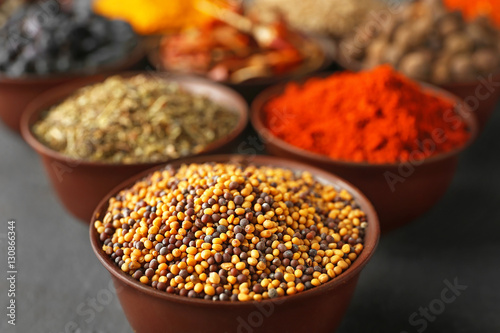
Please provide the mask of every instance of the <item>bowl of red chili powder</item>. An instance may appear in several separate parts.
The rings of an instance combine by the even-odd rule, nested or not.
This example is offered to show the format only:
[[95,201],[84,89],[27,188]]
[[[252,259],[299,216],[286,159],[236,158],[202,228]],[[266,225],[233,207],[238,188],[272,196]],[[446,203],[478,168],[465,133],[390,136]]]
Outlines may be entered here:
[[458,156],[476,137],[478,127],[475,113],[459,98],[435,87],[413,81],[396,72],[390,66],[384,65],[368,71],[358,72],[340,72],[327,77],[313,78],[303,82],[293,82],[268,88],[253,101],[251,122],[264,141],[270,154],[303,161],[321,167],[346,179],[362,190],[373,203],[380,217],[382,230],[387,231],[408,223],[433,207],[445,193],[454,176],[458,161]]

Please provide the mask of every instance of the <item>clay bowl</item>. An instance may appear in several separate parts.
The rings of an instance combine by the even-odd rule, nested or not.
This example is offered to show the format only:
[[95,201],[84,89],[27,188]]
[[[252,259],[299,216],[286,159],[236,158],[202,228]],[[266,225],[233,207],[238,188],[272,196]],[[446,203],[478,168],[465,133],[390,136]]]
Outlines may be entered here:
[[2,102],[0,105],[0,119],[11,129],[16,132],[20,133],[20,123],[23,112],[31,101],[41,94],[58,86],[76,80],[88,80],[89,83],[95,82],[96,77],[100,77],[101,73],[116,73],[131,68],[140,62],[145,57],[145,51],[141,42],[133,50],[128,58],[115,64],[107,66],[88,72],[79,72],[46,76],[37,76],[31,75],[19,78],[11,78],[0,75],[0,99]]
[[[284,85],[278,85],[265,91],[256,98],[251,107],[251,122],[261,138],[266,143],[267,151],[272,155],[294,159],[319,167],[338,175],[350,182],[361,190],[373,204],[379,216],[382,232],[386,232],[406,224],[425,213],[437,203],[447,190],[454,176],[458,161],[459,153],[467,147],[476,138],[478,130],[477,120],[474,113],[465,106],[458,109],[469,127],[471,137],[465,145],[454,150],[412,163],[373,164],[352,162],[337,160],[296,147],[274,136],[265,125],[263,107],[269,100],[283,92]],[[424,89],[443,96],[458,103],[463,102],[455,96],[442,90],[423,84]]]
[[[222,81],[221,83],[237,91],[250,103],[260,92],[273,85],[293,79],[297,79],[310,76],[326,69],[333,63],[333,56],[335,53],[335,44],[328,39],[318,36],[307,36],[315,45],[316,51],[319,54],[317,59],[306,61],[304,65],[293,71],[282,75],[277,76],[252,79],[238,83],[234,83],[230,81]],[[148,52],[148,59],[151,65],[159,71],[165,71],[175,73],[183,73],[179,71],[176,68],[165,63],[161,60],[159,46]],[[201,74],[194,74],[203,77],[205,76]]]
[[[436,86],[457,96],[468,104],[470,109],[476,114],[476,118],[478,122],[478,128],[479,132],[483,130],[491,116],[496,106],[500,99],[500,87],[496,86],[500,81],[500,71],[491,75],[491,81],[489,76],[485,76],[477,80],[468,82],[452,82]],[[335,61],[343,68],[355,72],[364,69],[363,64],[355,60],[348,58],[337,45]]]
[[[142,171],[157,165],[166,163],[166,161],[152,163],[116,164],[93,162],[72,159],[53,150],[38,141],[31,131],[33,124],[40,119],[44,111],[60,102],[75,92],[79,88],[89,84],[103,81],[107,75],[100,75],[86,80],[77,82],[54,89],[43,94],[29,105],[21,121],[22,135],[27,142],[40,156],[46,171],[56,192],[66,209],[82,221],[88,223],[96,206],[101,198],[115,186],[124,180]],[[244,130],[248,122],[248,107],[245,101],[235,92],[223,86],[202,79],[189,77],[168,77],[157,73],[150,75],[160,78],[177,82],[191,92],[208,96],[213,100],[235,112],[240,116],[237,124],[230,134],[207,146],[200,154],[229,151],[237,138]],[[127,76],[138,74],[138,71],[121,74]]]
[[352,297],[359,275],[373,254],[379,238],[379,228],[377,216],[372,206],[363,194],[350,184],[336,176],[322,170],[296,162],[275,157],[244,155],[221,155],[192,158],[172,163],[175,168],[184,163],[225,162],[236,162],[244,164],[267,165],[301,171],[308,171],[320,181],[347,189],[367,214],[369,225],[366,233],[365,248],[350,268],[334,279],[323,285],[295,295],[258,302],[216,302],[173,295],[146,286],[122,272],[119,268],[102,250],[102,243],[94,227],[94,221],[105,213],[109,198],[123,189],[131,186],[136,182],[160,167],[149,170],[126,181],[118,186],[102,200],[95,212],[90,225],[90,238],[93,250],[99,260],[110,273],[123,309],[134,331],[138,333],[156,332],[160,326],[163,332],[182,332],[186,333],[205,332],[299,332],[308,331],[318,333],[331,333],[339,325]]
[[[486,76],[480,80],[462,83],[458,82],[440,85],[440,87],[459,97],[468,103],[472,111],[475,111],[477,117],[479,130],[483,130],[494,111],[500,99],[500,88],[489,83],[489,77]],[[500,80],[500,72],[491,76],[493,81],[496,85]]]

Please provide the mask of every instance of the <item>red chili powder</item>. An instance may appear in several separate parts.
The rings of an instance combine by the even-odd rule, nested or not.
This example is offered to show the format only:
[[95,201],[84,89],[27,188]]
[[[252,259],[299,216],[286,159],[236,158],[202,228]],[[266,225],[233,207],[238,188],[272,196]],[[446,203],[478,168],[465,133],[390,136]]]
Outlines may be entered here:
[[422,89],[419,84],[394,71],[389,65],[383,65],[372,70],[356,73],[347,72],[337,73],[327,78],[313,78],[300,85],[291,82],[287,85],[283,94],[269,101],[264,107],[266,125],[274,135],[295,146],[309,151],[329,156],[333,159],[356,162],[391,163],[424,158],[446,152],[465,144],[469,138],[470,134],[465,123],[455,112],[455,102]]

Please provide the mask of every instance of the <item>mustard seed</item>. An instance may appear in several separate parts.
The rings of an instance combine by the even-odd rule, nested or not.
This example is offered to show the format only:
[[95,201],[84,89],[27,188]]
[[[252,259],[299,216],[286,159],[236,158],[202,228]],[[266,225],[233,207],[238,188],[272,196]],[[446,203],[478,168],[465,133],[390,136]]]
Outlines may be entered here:
[[318,182],[307,172],[300,174],[285,169],[227,164],[193,164],[181,166],[176,170],[169,168],[157,171],[110,199],[108,210],[102,221],[96,221],[95,226],[102,242],[102,248],[123,272],[143,284],[171,294],[214,301],[249,301],[293,295],[329,282],[349,268],[363,250],[363,238],[369,221],[347,192]]

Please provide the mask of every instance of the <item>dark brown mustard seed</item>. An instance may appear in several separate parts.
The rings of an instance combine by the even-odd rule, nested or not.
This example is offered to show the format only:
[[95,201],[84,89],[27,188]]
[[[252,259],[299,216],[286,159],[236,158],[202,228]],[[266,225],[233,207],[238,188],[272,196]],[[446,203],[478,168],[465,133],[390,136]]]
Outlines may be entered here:
[[145,274],[148,278],[152,278],[154,276],[155,272],[152,268],[148,268],[145,273]]
[[244,200],[244,197],[240,195],[238,195],[234,197],[234,202],[236,205],[240,205],[243,204]]
[[219,233],[223,233],[227,232],[228,228],[227,227],[223,225],[219,225],[217,228],[217,230]]
[[[347,269],[362,251],[367,222],[366,217],[347,192],[320,184],[309,174],[298,175],[287,170],[253,166],[242,168],[232,165],[203,164],[159,171],[149,178],[123,191],[113,198],[103,222],[96,221],[95,226],[103,243],[102,248],[125,273],[142,283],[171,294],[214,301],[252,301],[298,293],[329,281]],[[127,212],[118,207],[136,207]]]

